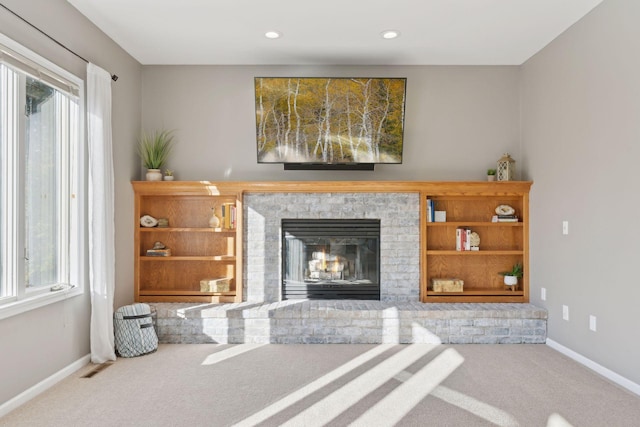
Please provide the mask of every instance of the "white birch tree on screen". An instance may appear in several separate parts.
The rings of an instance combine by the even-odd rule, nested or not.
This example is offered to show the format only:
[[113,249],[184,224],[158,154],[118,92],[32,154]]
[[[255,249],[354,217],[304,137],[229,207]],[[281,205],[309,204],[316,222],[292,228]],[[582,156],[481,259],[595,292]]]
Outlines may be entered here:
[[256,121],[259,159],[269,162],[377,162],[383,159],[396,163],[402,153],[402,129],[404,114],[404,79],[346,79],[294,78],[276,79],[256,79]]

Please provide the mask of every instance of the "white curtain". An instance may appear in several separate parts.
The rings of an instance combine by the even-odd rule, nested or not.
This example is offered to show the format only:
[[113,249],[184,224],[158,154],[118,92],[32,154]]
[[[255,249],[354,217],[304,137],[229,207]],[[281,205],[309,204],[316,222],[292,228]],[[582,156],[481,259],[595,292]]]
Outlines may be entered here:
[[91,345],[91,361],[96,364],[116,359],[114,345],[113,320],[113,306],[115,282],[115,254],[114,195],[111,116],[111,76],[107,71],[89,62],[87,66],[87,112],[89,156],[89,240],[91,309],[90,339]]

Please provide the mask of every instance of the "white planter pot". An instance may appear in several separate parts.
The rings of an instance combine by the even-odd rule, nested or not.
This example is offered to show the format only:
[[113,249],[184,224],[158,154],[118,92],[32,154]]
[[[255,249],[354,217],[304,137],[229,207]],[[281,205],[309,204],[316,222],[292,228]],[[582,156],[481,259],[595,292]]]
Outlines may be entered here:
[[505,285],[510,286],[516,286],[518,283],[518,277],[516,276],[510,276],[506,275],[508,276],[504,276],[504,281]]
[[146,178],[147,181],[161,181],[162,179],[162,174],[160,170],[161,169],[147,169]]
[[172,181],[174,180],[174,176],[166,176],[165,174],[164,179],[164,181]]

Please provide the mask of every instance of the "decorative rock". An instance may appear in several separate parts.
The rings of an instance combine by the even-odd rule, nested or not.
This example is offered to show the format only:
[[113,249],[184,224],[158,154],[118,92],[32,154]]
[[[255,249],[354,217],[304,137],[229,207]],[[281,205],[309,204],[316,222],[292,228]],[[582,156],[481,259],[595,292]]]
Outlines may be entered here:
[[140,222],[141,226],[148,228],[151,228],[157,226],[158,222],[155,218],[149,215],[145,215],[140,218]]

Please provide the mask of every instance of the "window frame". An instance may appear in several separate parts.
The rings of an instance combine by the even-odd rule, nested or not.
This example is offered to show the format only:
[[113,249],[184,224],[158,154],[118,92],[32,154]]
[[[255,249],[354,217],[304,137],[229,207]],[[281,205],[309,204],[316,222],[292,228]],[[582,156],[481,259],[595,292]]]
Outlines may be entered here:
[[[68,176],[69,192],[65,192],[68,202],[62,204],[63,218],[59,222],[68,234],[68,251],[64,268],[68,270],[68,283],[50,286],[28,287],[24,275],[24,267],[19,267],[23,256],[2,250],[2,274],[11,294],[3,297],[0,290],[0,320],[8,317],[84,294],[86,286],[87,243],[87,220],[86,189],[87,173],[85,119],[85,84],[83,80],[0,33],[0,52],[3,46],[16,54],[7,61],[0,61],[38,79],[60,91],[77,97],[77,107],[71,106],[69,111],[77,109],[78,126],[72,126],[69,132],[69,138],[64,149],[69,150],[69,157],[56,165]],[[0,147],[3,156],[11,156],[1,164],[10,166],[6,171],[2,168],[0,203],[0,223],[3,248],[15,248],[24,253],[26,238],[24,231],[24,218],[20,217],[24,210],[23,189],[25,184],[21,169],[24,168],[25,154],[22,147],[23,141],[24,115],[20,115],[18,126],[0,127],[3,136],[18,142]],[[12,94],[14,101],[10,107],[15,109],[12,114],[19,114],[19,97],[24,94],[15,78],[13,83]],[[7,73],[0,73],[0,85],[4,82]],[[9,97],[0,96],[0,103],[5,103]],[[0,119],[8,123],[2,115],[4,109],[0,108]],[[58,246],[59,253],[65,246]],[[5,239],[11,240],[6,244]]]

